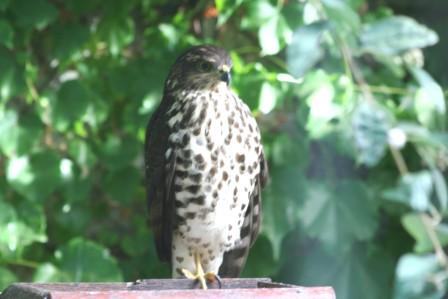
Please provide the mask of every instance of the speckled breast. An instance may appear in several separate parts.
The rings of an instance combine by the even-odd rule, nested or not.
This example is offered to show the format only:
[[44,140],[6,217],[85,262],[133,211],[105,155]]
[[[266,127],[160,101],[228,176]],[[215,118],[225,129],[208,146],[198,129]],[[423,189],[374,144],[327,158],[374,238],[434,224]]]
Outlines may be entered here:
[[258,161],[261,149],[260,142],[260,135],[257,125],[248,108],[234,93],[226,88],[221,90],[209,91],[199,91],[192,93],[180,93],[169,111],[169,119],[168,124],[172,132],[169,137],[170,148],[166,153],[166,157],[176,155],[176,160],[173,184],[174,191],[176,215],[175,230],[187,243],[195,244],[200,240],[204,243],[218,243],[221,250],[226,251],[237,245],[240,239],[240,231],[248,204],[250,195],[254,190],[255,180],[259,170]]

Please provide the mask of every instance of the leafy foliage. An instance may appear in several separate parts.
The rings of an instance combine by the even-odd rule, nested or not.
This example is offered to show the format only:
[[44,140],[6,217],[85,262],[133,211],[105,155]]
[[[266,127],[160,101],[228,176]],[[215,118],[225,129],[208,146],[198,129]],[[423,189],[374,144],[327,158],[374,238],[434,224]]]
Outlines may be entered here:
[[249,257],[244,276],[269,276],[281,281],[306,285],[332,285],[340,298],[441,298],[447,291],[448,260],[444,250],[448,243],[447,212],[448,194],[446,182],[448,162],[448,140],[445,90],[438,83],[440,76],[425,68],[424,48],[436,44],[440,39],[435,31],[410,17],[393,14],[389,8],[364,0],[255,1],[233,0],[199,1],[106,1],[0,0],[0,174],[0,256],[0,289],[15,281],[115,281],[154,277],[168,277],[170,271],[157,260],[146,218],[142,158],[144,133],[147,121],[160,100],[165,76],[174,58],[190,45],[209,42],[228,48],[233,60],[233,87],[254,112],[260,125],[272,180],[264,192],[262,232]]

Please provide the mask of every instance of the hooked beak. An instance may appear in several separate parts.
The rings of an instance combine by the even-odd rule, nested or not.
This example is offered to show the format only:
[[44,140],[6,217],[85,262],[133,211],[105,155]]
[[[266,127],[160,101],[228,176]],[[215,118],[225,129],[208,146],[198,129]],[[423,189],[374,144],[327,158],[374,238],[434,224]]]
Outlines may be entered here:
[[227,87],[230,83],[231,78],[230,71],[230,67],[227,65],[222,65],[222,66],[219,71],[220,71],[220,80],[226,83]]

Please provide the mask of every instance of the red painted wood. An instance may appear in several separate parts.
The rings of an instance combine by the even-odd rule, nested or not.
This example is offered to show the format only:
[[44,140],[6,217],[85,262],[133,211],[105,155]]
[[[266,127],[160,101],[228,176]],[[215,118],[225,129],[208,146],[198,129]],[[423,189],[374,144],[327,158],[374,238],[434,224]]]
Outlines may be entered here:
[[329,287],[301,287],[297,286],[271,282],[269,278],[261,278],[259,279],[223,279],[222,284],[222,289],[217,289],[215,284],[209,286],[212,288],[208,290],[197,289],[198,285],[194,281],[183,279],[164,279],[144,280],[133,283],[58,283],[50,284],[28,283],[20,283],[14,284],[9,287],[0,295],[0,299],[27,299],[29,298],[38,299],[136,299],[197,298],[203,299],[208,298],[277,298],[281,299],[285,298],[308,299],[336,299],[333,289]]
[[273,299],[284,299],[288,298],[295,299],[334,299],[336,298],[332,289],[325,287],[317,288],[268,288],[246,289],[224,289],[220,290],[216,289],[206,290],[168,290],[146,291],[108,291],[78,292],[53,292],[51,299],[115,299],[119,298],[126,299],[177,299],[175,298],[184,299],[195,298],[204,299],[223,298],[246,299],[254,298]]

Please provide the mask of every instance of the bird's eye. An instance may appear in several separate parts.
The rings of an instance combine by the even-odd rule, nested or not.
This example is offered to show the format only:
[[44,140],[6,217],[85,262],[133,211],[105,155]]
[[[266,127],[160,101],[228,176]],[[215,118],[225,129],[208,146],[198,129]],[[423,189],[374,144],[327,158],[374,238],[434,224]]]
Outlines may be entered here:
[[211,71],[212,67],[213,67],[211,63],[207,61],[201,61],[198,65],[198,67],[199,71],[203,72],[207,72]]

